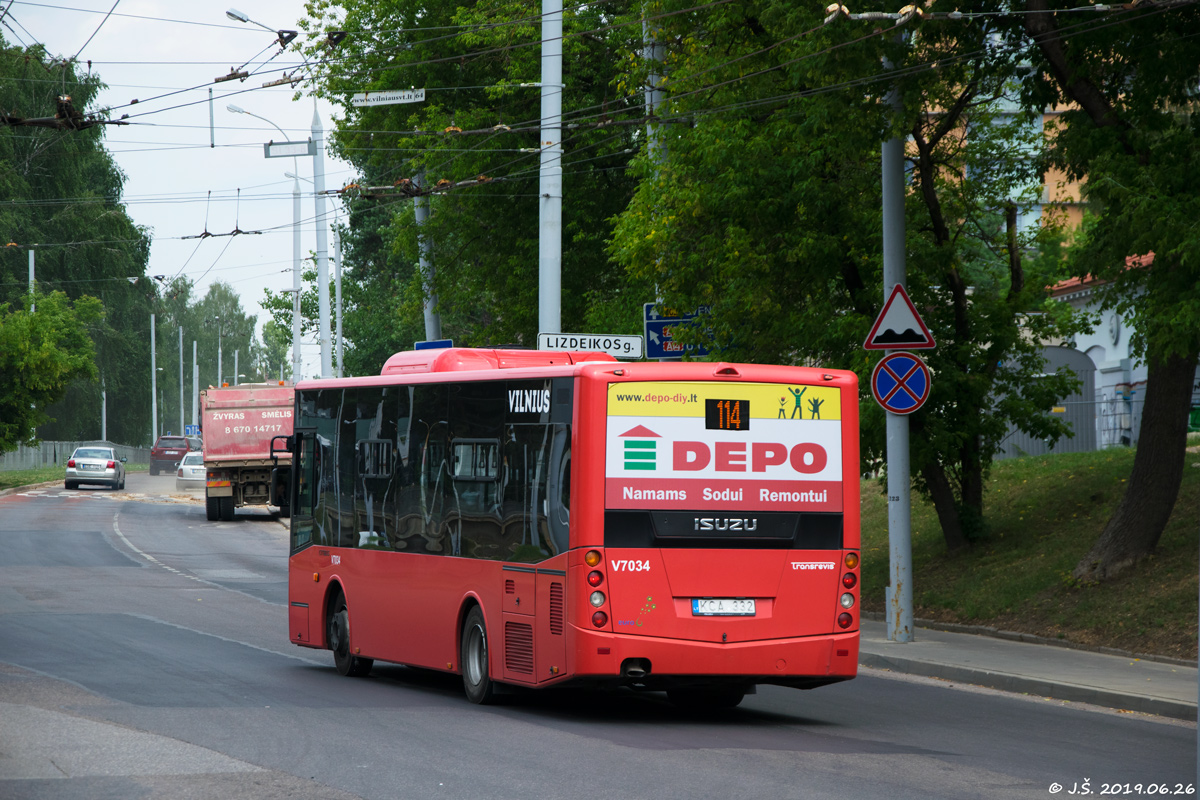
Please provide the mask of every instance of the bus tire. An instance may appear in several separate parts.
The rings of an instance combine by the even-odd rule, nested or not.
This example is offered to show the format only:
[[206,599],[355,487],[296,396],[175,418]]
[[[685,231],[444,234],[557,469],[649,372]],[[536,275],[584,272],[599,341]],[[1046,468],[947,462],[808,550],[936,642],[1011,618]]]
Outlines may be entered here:
[[341,675],[349,677],[359,677],[368,675],[373,665],[373,660],[352,655],[350,651],[350,627],[348,609],[344,595],[339,593],[333,607],[333,613],[329,616],[327,626],[327,637],[329,649],[333,651],[336,669]]
[[223,521],[234,521],[234,500],[232,496],[218,498],[219,517]]
[[208,521],[217,521],[220,517],[219,498],[208,496],[206,496],[205,508],[206,512],[206,517]]
[[460,659],[464,688],[467,697],[473,704],[491,704],[495,697],[494,686],[489,674],[487,634],[483,613],[479,606],[473,606],[467,616],[464,625],[461,638]]
[[280,509],[279,516],[282,518],[290,518],[291,512],[290,505],[283,505],[279,507]]
[[746,693],[745,686],[728,686],[692,687],[671,689],[667,691],[668,700],[677,707],[690,710],[702,710],[733,709],[741,703]]

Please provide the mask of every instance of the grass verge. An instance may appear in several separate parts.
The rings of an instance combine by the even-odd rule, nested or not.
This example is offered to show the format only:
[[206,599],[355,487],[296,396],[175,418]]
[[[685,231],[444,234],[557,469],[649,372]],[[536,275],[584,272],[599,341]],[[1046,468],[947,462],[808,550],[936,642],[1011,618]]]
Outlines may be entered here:
[[[948,554],[932,505],[913,494],[912,546],[915,617],[927,619],[990,626],[1088,645],[1196,659],[1200,513],[1200,452],[1190,449],[1179,497],[1155,552],[1124,577],[1100,585],[1081,585],[1070,576],[1075,565],[1093,544],[1123,494],[1135,453],[1128,448],[997,461],[990,473],[985,498],[987,537],[962,553]],[[878,481],[867,480],[862,486],[863,608],[883,612],[889,557],[886,492]]]
[[[64,466],[51,466],[37,469],[0,471],[0,490],[32,485],[52,481],[64,481]],[[148,464],[126,464],[127,472],[144,472],[148,470]]]

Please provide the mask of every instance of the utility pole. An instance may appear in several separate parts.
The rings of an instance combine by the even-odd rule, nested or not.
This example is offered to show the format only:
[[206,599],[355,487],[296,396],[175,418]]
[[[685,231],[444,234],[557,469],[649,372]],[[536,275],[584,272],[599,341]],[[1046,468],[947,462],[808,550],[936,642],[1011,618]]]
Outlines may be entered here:
[[301,358],[301,273],[302,253],[300,223],[301,211],[301,202],[298,171],[294,174],[293,201],[293,277],[292,350],[292,384],[300,382],[302,365]]
[[333,230],[334,244],[336,330],[336,347],[337,377],[342,378],[344,373],[343,362],[343,323],[341,255],[340,236],[336,228]]
[[199,424],[198,416],[199,410],[199,371],[197,353],[197,340],[193,340],[193,367],[192,374],[193,382],[191,418],[194,426]]
[[183,328],[179,326],[179,333],[178,337],[179,341],[179,399],[180,431],[181,435],[185,430],[184,393],[184,371]]
[[151,391],[152,416],[151,443],[153,444],[157,437],[158,424],[157,415],[157,401],[158,403],[157,384],[156,352],[155,331],[155,314],[151,311],[150,320],[151,369],[152,384]]
[[562,72],[562,0],[542,0],[541,111],[540,144],[539,208],[539,332],[561,333],[562,152],[561,131],[562,95],[564,90]]
[[35,291],[35,251],[31,248],[28,252],[28,279],[30,299],[30,313],[36,312],[36,305],[34,301]]
[[[437,311],[437,297],[434,285],[435,269],[430,254],[430,244],[428,234],[423,231],[429,216],[429,199],[427,195],[419,194],[414,199],[414,211],[416,224],[418,229],[419,264],[424,290],[424,301],[423,306],[425,330],[425,339],[433,342],[442,338],[440,315]],[[424,171],[414,176],[414,183],[418,189],[424,185]]]
[[330,329],[329,299],[328,252],[325,211],[325,182],[323,158],[324,149],[322,125],[315,104],[315,97],[311,131],[315,145],[314,160],[314,196],[317,244],[316,253],[318,272],[319,331],[321,354],[321,377],[326,378],[332,377],[332,359]]
[[235,355],[234,372],[233,376],[234,380],[233,382],[236,387],[239,383],[239,356],[240,350],[235,349]]

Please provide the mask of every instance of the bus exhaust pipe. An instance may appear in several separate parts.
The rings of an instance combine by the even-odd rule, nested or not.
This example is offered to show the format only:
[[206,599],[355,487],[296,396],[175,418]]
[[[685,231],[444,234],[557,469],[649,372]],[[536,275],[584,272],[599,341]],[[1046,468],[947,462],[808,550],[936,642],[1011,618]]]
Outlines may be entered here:
[[645,678],[651,673],[651,664],[649,659],[639,658],[628,658],[623,661],[621,667],[620,677],[638,680]]

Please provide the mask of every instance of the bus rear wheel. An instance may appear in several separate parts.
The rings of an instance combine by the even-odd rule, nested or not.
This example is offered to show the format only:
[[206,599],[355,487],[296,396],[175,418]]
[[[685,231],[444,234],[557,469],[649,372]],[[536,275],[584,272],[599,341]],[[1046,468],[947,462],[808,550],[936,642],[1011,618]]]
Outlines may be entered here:
[[352,655],[350,651],[350,629],[348,609],[344,596],[339,594],[332,613],[328,619],[327,638],[329,647],[333,652],[336,669],[342,676],[357,677],[368,675],[373,665],[373,660]]
[[474,606],[467,615],[462,633],[460,653],[460,659],[464,688],[467,698],[472,702],[478,704],[491,704],[495,697],[494,686],[489,675],[487,633],[483,614],[479,606]]
[[674,705],[680,708],[692,710],[702,710],[729,709],[734,708],[742,702],[746,693],[745,686],[711,686],[668,689],[667,694],[668,700]]

